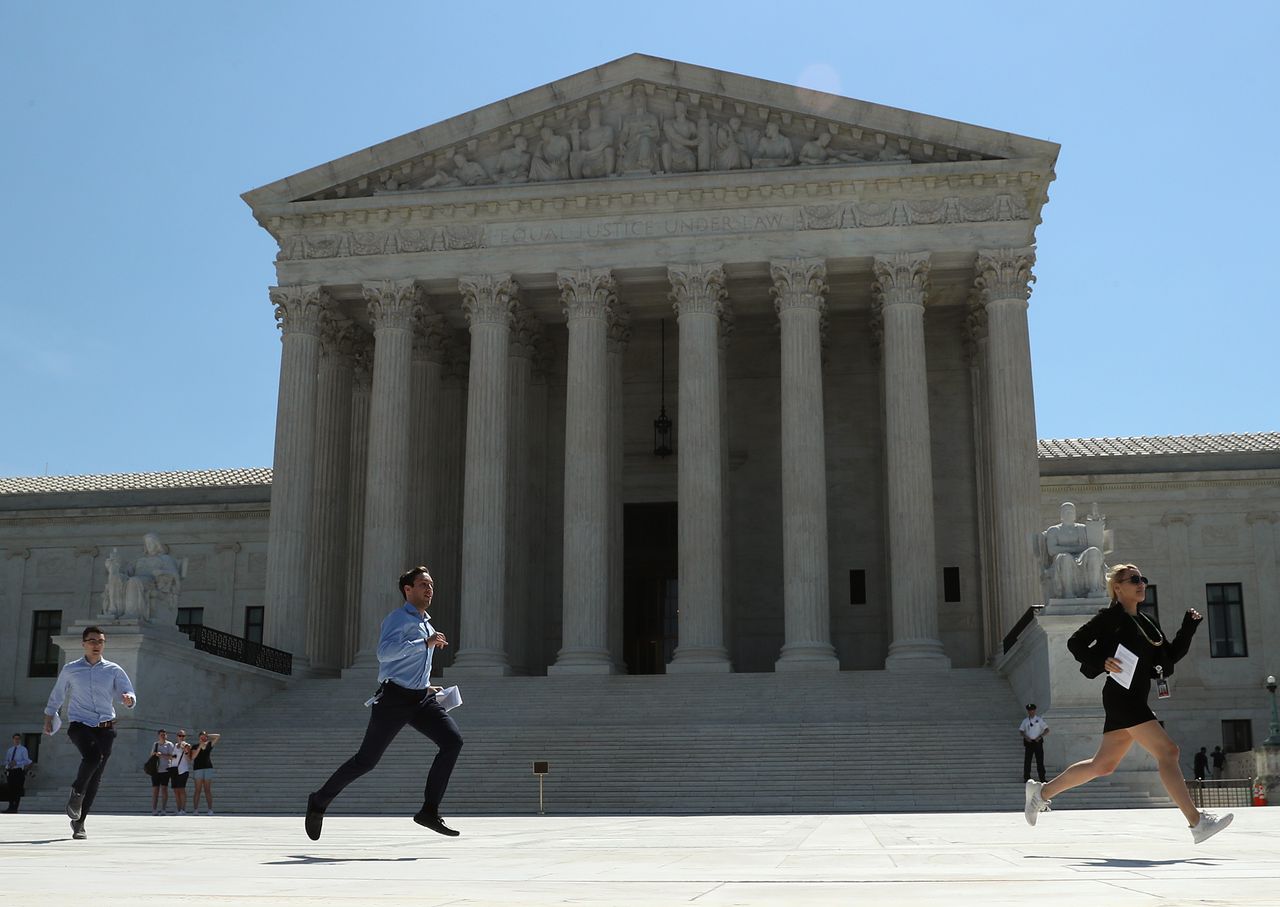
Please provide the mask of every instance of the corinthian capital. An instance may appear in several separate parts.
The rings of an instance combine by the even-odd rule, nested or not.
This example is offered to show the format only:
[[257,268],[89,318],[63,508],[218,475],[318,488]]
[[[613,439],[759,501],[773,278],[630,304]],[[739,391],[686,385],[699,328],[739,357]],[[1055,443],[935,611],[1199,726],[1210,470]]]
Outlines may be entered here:
[[581,268],[571,271],[556,272],[565,316],[570,319],[583,318],[605,318],[616,303],[616,284],[610,269]]
[[323,359],[340,359],[351,356],[353,345],[353,338],[357,329],[354,323],[336,310],[334,306],[329,306],[322,313],[320,327],[320,351]]
[[424,305],[413,319],[413,357],[436,363],[445,362],[447,335],[447,328],[443,316],[429,312]]
[[276,321],[283,334],[298,333],[319,335],[321,330],[321,322],[328,300],[327,295],[319,285],[304,285],[300,286],[273,287],[269,288],[269,296],[274,306]]
[[512,309],[511,335],[509,349],[509,355],[525,359],[532,359],[535,355],[537,344],[543,332],[541,324],[536,315],[527,306],[517,303]]
[[669,296],[673,303],[677,317],[685,313],[719,315],[727,292],[722,264],[717,263],[668,266],[668,275],[672,290]]
[[1032,247],[1015,249],[980,250],[977,257],[975,286],[982,294],[983,305],[998,300],[1018,300],[1026,303],[1031,293],[1030,284],[1036,280],[1031,270],[1035,262],[1035,253]]
[[459,278],[459,288],[463,298],[463,310],[469,325],[492,324],[509,325],[513,308],[517,301],[519,289],[517,282],[508,274],[465,275]]
[[797,258],[771,261],[770,272],[773,283],[770,291],[775,298],[775,310],[780,314],[785,308],[812,308],[820,311],[825,308],[824,295],[828,288],[825,282],[826,271],[825,260],[820,258],[808,259]]
[[385,280],[364,284],[363,295],[367,302],[370,319],[375,331],[386,329],[411,330],[414,317],[422,305],[422,293],[415,280],[409,279],[400,281]]
[[876,279],[871,287],[880,305],[911,304],[923,306],[929,287],[930,255],[926,252],[917,252],[875,256],[873,268]]

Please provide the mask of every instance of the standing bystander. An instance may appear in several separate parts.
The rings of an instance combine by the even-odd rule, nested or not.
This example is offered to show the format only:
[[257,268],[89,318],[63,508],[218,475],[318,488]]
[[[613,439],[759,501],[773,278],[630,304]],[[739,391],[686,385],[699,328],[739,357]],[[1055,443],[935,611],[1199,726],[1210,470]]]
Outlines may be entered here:
[[1208,759],[1206,747],[1201,747],[1194,757],[1193,764],[1194,779],[1198,781],[1204,781],[1208,773]]
[[152,815],[166,815],[168,802],[168,792],[172,775],[169,768],[175,749],[174,744],[167,739],[167,733],[164,728],[157,731],[157,738],[153,745],[152,754],[158,760],[156,773],[151,776],[152,790]]
[[212,782],[214,775],[211,759],[212,748],[220,739],[220,734],[200,731],[198,737],[198,744],[194,750],[192,777],[194,784],[194,790],[192,811],[198,814],[201,792],[204,792],[209,816],[214,815],[214,806],[212,794]]
[[174,764],[171,781],[174,792],[176,815],[186,815],[186,788],[192,765],[192,747],[187,741],[187,735],[184,728],[178,730]]
[[28,768],[32,763],[28,750],[22,743],[20,734],[15,733],[12,738],[12,745],[6,752],[4,761],[9,803],[6,813],[17,813],[20,801],[25,792],[25,782]]
[[1024,763],[1023,782],[1031,780],[1031,767],[1033,756],[1036,762],[1039,781],[1043,783],[1046,779],[1043,743],[1044,738],[1050,731],[1044,719],[1037,714],[1037,707],[1033,702],[1025,706],[1027,714],[1018,728],[1024,744]]
[[1212,772],[1214,780],[1220,780],[1224,777],[1226,753],[1222,750],[1221,746],[1216,746],[1210,757],[1212,761]]

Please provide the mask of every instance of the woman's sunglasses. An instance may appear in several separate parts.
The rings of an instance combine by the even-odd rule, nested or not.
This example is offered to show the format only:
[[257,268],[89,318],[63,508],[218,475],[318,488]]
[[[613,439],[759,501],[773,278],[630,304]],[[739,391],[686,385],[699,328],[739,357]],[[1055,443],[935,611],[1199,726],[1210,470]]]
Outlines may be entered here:
[[1148,585],[1149,581],[1147,577],[1139,575],[1132,575],[1121,581],[1135,585]]

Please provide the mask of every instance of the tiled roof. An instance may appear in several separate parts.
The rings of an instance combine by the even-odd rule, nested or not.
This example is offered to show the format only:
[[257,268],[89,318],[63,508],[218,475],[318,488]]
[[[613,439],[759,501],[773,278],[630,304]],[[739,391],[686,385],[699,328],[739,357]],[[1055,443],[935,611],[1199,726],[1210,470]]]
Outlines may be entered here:
[[130,490],[168,489],[270,485],[273,471],[269,468],[247,468],[243,469],[222,469],[71,476],[45,476],[0,478],[0,495]]
[[1042,459],[1054,459],[1086,457],[1145,456],[1280,452],[1280,432],[1262,433],[1168,436],[1042,440],[1038,442],[1038,456]]

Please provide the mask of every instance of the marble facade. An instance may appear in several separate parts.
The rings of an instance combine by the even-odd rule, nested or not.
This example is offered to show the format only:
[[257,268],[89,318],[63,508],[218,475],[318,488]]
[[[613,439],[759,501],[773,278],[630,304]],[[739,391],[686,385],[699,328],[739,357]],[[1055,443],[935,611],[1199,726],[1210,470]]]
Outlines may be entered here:
[[[428,561],[447,595],[441,620],[455,628],[454,673],[622,672],[620,511],[633,502],[673,501],[678,508],[679,624],[667,671],[828,670],[853,667],[930,668],[983,663],[1009,623],[1037,598],[1038,577],[1025,545],[1035,526],[1035,436],[1026,312],[1036,228],[1057,154],[1054,144],[636,54],[245,193],[245,200],[279,245],[272,298],[283,334],[268,582],[268,641],[323,672],[366,658],[378,617],[396,602],[392,579],[407,562]],[[646,451],[659,368],[651,341],[661,320],[673,322],[677,455],[661,462]],[[309,557],[321,550],[359,601],[308,607]],[[860,615],[844,606],[850,569],[864,569],[886,613]],[[959,567],[966,595],[942,614],[940,579],[944,565]],[[359,447],[364,469],[334,470],[340,437]],[[363,367],[372,373],[367,397],[343,376]],[[987,596],[977,595],[986,574],[997,578]],[[320,643],[347,634],[344,650]]]

